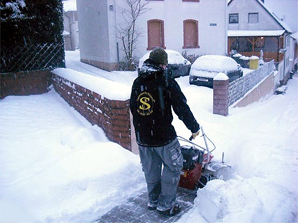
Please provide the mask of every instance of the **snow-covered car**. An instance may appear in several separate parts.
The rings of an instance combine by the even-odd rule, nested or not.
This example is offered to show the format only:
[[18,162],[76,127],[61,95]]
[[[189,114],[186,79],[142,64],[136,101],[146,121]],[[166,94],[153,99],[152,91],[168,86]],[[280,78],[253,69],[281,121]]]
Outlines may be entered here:
[[[191,63],[186,59],[178,52],[173,50],[164,50],[167,52],[168,56],[168,64],[167,68],[169,69],[171,76],[172,77],[177,78],[175,77],[185,76],[189,75],[190,67],[191,67]],[[139,61],[139,66],[137,67],[141,68],[145,60],[148,59],[151,51],[149,52],[147,52]]]
[[196,60],[192,65],[190,70],[189,79],[189,83],[201,86],[213,87],[213,78],[219,73],[225,73],[229,78],[229,83],[243,76],[243,71],[241,66],[233,59],[231,57],[218,55],[205,55],[196,59]]

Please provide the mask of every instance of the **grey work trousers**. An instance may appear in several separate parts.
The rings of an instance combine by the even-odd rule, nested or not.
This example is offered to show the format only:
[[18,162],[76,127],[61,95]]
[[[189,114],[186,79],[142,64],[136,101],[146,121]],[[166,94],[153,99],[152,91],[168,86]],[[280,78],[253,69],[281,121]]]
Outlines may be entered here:
[[142,165],[146,180],[148,192],[148,198],[150,203],[158,204],[157,205],[158,210],[166,210],[171,208],[175,204],[176,200],[177,187],[179,182],[180,176],[181,171],[183,166],[183,158],[181,152],[179,141],[175,138],[172,142],[164,146],[158,147],[151,147],[139,146],[139,153]]

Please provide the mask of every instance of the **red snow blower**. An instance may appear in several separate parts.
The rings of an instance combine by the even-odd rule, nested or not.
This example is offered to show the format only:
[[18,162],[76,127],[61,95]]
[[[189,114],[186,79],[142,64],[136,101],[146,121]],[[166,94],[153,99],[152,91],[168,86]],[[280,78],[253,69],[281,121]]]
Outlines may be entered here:
[[[213,152],[216,148],[212,141],[208,138],[204,132],[203,127],[201,127],[202,134],[205,144],[205,148],[196,144],[191,141],[192,137],[188,140],[182,137],[178,136],[179,141],[186,142],[190,145],[181,145],[181,152],[183,156],[183,168],[180,177],[179,186],[187,189],[194,190],[198,188],[202,188],[206,185],[208,181],[215,179],[220,179],[227,171],[231,169],[231,166],[224,163],[224,153],[221,161],[214,161],[211,152]],[[207,140],[213,144],[214,147],[210,152]]]

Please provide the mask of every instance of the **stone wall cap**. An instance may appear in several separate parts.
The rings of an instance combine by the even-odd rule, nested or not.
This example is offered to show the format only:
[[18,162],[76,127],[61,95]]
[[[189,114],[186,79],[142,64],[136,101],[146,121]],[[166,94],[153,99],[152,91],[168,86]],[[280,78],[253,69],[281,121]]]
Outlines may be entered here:
[[218,73],[214,78],[214,80],[220,81],[224,81],[229,79],[229,77],[224,73]]

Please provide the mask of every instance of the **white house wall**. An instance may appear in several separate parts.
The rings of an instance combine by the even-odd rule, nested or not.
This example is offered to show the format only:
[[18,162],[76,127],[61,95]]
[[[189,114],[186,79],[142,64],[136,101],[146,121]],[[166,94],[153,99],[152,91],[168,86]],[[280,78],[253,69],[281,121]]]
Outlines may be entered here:
[[295,46],[296,40],[292,38],[290,38],[289,56],[289,67],[290,71],[294,70],[295,58]]
[[[143,3],[149,3],[146,7],[152,9],[144,14],[138,19],[137,24],[138,29],[142,34],[137,43],[134,57],[139,58],[147,52],[148,42],[148,38],[147,21],[153,19],[159,19],[164,21],[164,31],[165,45],[166,49],[176,50],[181,53],[185,50],[190,54],[200,55],[209,54],[214,54],[225,55],[227,50],[227,27],[226,23],[227,15],[227,11],[226,0],[200,0],[200,2],[184,2],[180,0],[148,1],[142,0]],[[116,28],[124,21],[119,9],[125,7],[125,0],[77,0],[77,6],[79,25],[80,50],[81,60],[96,65],[95,63],[117,64],[117,41],[119,46],[119,50],[120,62],[124,57],[124,53],[121,40],[116,38]],[[198,38],[199,48],[189,49],[183,49],[183,21],[187,19],[192,19],[198,21],[199,34]]]
[[[228,12],[229,14],[234,13],[239,13],[239,23],[237,24],[229,24],[228,27],[229,30],[278,30],[283,29],[276,21],[257,1],[253,0],[233,0],[228,7]],[[257,23],[248,23],[248,13],[258,13],[259,15],[259,22]]]
[[78,19],[80,44],[80,52],[81,60],[99,61],[105,63],[105,62],[110,63],[110,53],[108,25],[108,18],[107,1],[99,0],[101,1],[87,0],[77,0]]
[[[226,53],[227,36],[226,29],[226,0],[200,0],[200,2],[182,2],[182,0],[165,0],[163,1],[150,1],[146,7],[151,9],[140,17],[137,22],[138,30],[142,32],[142,36],[138,39],[137,48],[135,52],[135,57],[139,58],[147,52],[148,42],[148,38],[147,21],[153,19],[164,20],[164,40],[166,49],[175,50],[181,53],[185,50],[190,54],[202,55],[207,54],[214,54],[225,55]],[[199,34],[198,42],[200,47],[191,49],[183,49],[183,21],[187,19],[198,20]],[[123,22],[121,14],[117,14],[117,24]],[[124,7],[123,1],[117,0],[118,7]],[[143,0],[143,4],[149,1]],[[119,42],[121,48],[122,44],[123,43]],[[120,56],[124,56],[123,55],[120,51]]]
[[199,27],[201,27],[199,33],[199,39],[200,49],[198,53],[199,55],[208,54],[226,55],[227,53],[227,6],[225,0],[200,0],[202,10],[200,12],[200,22]]

